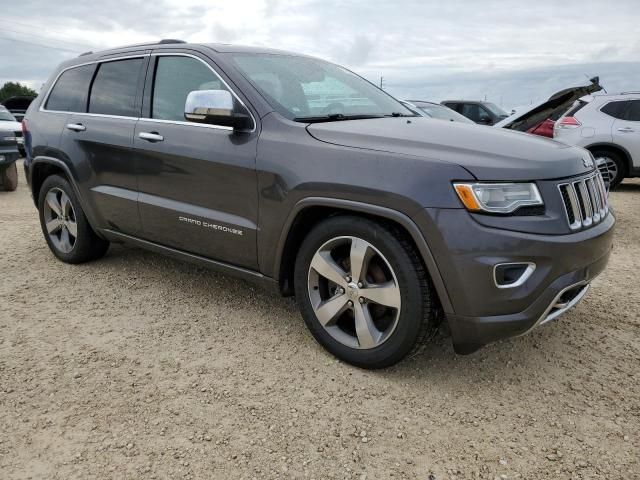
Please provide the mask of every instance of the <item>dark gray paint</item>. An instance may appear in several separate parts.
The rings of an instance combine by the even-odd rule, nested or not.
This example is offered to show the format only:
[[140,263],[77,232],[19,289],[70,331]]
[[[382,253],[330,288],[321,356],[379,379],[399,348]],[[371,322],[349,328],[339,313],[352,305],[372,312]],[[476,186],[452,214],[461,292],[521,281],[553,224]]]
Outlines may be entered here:
[[[42,166],[58,164],[74,184],[89,219],[96,231],[112,241],[125,241],[274,286],[282,280],[282,258],[290,227],[313,206],[323,206],[388,218],[404,228],[414,240],[432,278],[460,351],[469,351],[489,341],[526,331],[559,291],[576,281],[588,281],[603,269],[612,244],[613,214],[594,228],[570,235],[556,187],[558,179],[579,175],[592,170],[583,164],[588,152],[537,137],[478,126],[416,118],[394,118],[307,125],[287,120],[278,114],[230,63],[223,52],[248,50],[237,47],[213,45],[161,45],[150,47],[133,47],[84,56],[62,65],[42,91],[46,93],[61,68],[76,64],[152,51],[195,54],[209,63],[240,97],[256,120],[256,131],[247,134],[199,126],[39,112],[42,96],[32,103],[28,113],[33,149],[25,165],[30,183],[37,191]],[[532,217],[471,215],[462,206],[452,189],[451,181],[476,179],[496,181],[533,180],[538,184],[546,204],[546,214]],[[522,289],[496,290],[490,277],[494,262],[533,260],[540,266]],[[178,214],[245,231],[242,237],[175,221]],[[153,144],[137,138],[139,132],[158,132],[166,140]],[[80,134],[64,131],[64,125],[72,120],[86,124],[88,130]],[[140,84],[139,101],[143,118],[148,112],[147,95]]]

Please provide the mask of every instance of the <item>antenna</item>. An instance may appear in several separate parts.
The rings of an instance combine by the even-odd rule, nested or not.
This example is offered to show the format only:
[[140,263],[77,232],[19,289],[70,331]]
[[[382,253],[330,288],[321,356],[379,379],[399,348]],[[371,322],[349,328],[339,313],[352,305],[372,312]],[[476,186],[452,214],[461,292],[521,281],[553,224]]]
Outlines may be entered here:
[[381,90],[384,90],[384,78],[382,75],[380,78],[380,82],[379,87]]

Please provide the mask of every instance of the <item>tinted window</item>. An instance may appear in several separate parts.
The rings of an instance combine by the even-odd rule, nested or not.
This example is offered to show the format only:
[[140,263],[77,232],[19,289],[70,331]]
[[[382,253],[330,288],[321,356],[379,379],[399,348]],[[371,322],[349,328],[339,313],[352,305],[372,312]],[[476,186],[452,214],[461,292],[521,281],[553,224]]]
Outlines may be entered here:
[[630,121],[640,121],[640,100],[633,100],[628,102],[629,104],[629,109],[627,110],[626,119]]
[[48,98],[45,108],[49,110],[59,111],[86,112],[86,97],[89,85],[96,65],[87,65],[67,70],[60,76],[55,85]]
[[624,101],[615,101],[607,104],[601,109],[602,112],[608,115],[618,119],[623,119],[627,107],[630,102]]
[[153,93],[151,118],[179,121],[186,121],[184,114],[185,103],[187,96],[191,91],[204,90],[228,90],[222,82],[207,65],[196,59],[188,57],[159,56],[157,62]]
[[142,58],[101,63],[92,86],[89,102],[89,113],[137,117],[138,113],[135,107],[135,102],[138,80],[143,60]]
[[[466,117],[477,123],[480,119],[480,107],[476,104],[464,104],[461,113]],[[486,111],[485,114],[486,116]]]

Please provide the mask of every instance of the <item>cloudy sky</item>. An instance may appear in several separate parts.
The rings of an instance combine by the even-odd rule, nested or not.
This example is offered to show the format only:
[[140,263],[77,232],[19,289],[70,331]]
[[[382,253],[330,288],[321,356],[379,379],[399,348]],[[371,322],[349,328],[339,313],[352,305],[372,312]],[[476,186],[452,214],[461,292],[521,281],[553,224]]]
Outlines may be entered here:
[[640,9],[637,0],[604,1],[600,0],[539,0],[526,2],[458,0],[437,1],[421,0],[378,1],[374,0],[98,0],[67,0],[59,2],[40,0],[19,0],[19,9],[4,8],[0,23],[0,84],[9,80],[25,82],[38,89],[58,62],[85,51],[166,38],[177,38],[198,42],[218,42],[266,46],[311,54],[343,64],[376,83],[383,75],[385,89],[397,97],[440,101],[445,98],[488,99],[509,108],[541,100],[567,86],[587,83],[587,76],[600,75],[602,84],[610,91],[640,90]]

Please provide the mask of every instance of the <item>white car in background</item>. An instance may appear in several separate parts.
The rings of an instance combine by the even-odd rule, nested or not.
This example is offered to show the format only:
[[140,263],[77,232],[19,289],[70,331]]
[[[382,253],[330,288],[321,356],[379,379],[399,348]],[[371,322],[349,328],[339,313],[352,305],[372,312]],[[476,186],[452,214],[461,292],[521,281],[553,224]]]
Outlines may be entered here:
[[554,124],[554,138],[565,143],[582,147],[591,151],[604,177],[609,180],[610,187],[614,188],[626,177],[640,177],[640,92],[629,92],[619,94],[589,95],[577,100],[569,110]]
[[440,104],[432,102],[417,100],[400,100],[400,102],[412,111],[421,116],[434,119],[441,120],[458,122],[472,124],[476,124],[473,121],[451,109],[450,108]]

